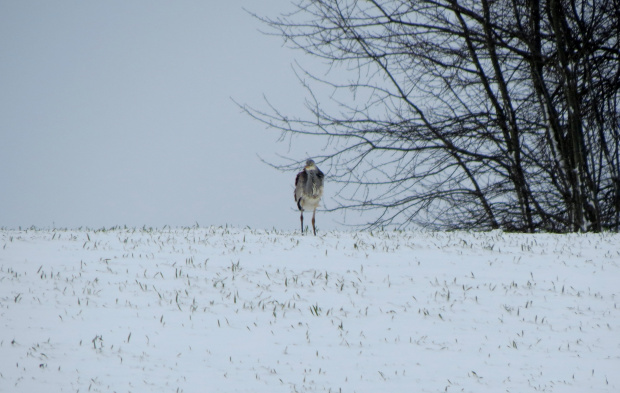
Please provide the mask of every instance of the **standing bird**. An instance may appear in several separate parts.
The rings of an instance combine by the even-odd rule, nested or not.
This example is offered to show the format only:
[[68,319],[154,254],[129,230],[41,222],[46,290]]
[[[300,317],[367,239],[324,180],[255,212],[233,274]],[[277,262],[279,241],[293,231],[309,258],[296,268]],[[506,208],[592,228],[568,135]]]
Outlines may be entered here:
[[316,235],[315,220],[315,214],[323,193],[323,185],[324,175],[318,168],[313,160],[308,159],[304,168],[304,170],[297,174],[295,181],[295,186],[294,197],[298,207],[301,212],[300,218],[301,222],[301,231],[303,235],[303,212],[306,210],[313,210],[312,224],[314,235]]

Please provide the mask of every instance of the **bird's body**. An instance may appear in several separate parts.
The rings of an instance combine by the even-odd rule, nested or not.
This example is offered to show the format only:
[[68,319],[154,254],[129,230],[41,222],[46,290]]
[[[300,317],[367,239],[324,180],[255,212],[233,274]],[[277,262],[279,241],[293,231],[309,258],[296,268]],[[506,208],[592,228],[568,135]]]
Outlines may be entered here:
[[324,174],[317,167],[313,160],[307,160],[303,171],[297,174],[295,181],[295,187],[294,196],[298,207],[301,212],[301,217],[300,215],[302,234],[303,232],[303,211],[313,211],[312,224],[314,233],[316,236],[315,219],[315,213],[323,193]]

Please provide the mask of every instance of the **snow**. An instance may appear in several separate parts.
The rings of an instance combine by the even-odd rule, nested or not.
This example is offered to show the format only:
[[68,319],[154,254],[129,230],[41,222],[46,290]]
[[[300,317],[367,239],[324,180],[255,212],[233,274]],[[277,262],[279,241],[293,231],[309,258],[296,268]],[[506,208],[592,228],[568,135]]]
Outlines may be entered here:
[[231,228],[151,228],[0,230],[0,392],[393,392],[404,391],[429,392],[620,392],[620,285],[620,234],[524,235],[495,232],[325,232],[316,237],[289,232]]

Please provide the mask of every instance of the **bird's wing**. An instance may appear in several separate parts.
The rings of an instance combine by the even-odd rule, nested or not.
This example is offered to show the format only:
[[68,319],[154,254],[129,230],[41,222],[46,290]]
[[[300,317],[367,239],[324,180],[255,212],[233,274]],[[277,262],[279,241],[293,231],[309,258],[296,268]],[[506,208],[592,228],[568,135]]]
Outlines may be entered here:
[[323,187],[324,181],[324,175],[322,171],[318,170],[318,167],[317,170],[317,176],[319,180],[319,184],[322,188]]
[[301,211],[301,208],[299,202],[303,194],[304,183],[305,184],[307,180],[307,175],[305,171],[301,171],[303,172],[298,173],[295,180],[295,184],[294,197],[297,204]]
[[317,167],[316,180],[314,194],[318,196],[319,198],[322,197],[324,188],[324,175]]

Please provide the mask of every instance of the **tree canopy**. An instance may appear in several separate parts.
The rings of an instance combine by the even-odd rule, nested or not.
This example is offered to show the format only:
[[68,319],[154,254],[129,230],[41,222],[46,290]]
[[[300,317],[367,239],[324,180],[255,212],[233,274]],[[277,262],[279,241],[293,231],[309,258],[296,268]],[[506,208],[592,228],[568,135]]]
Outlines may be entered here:
[[[620,127],[619,101],[620,69],[620,0],[369,0],[299,0],[296,12],[262,20],[290,46],[347,70],[347,77],[320,77],[310,72],[313,82],[326,84],[338,92],[337,109],[316,97],[312,83],[307,84],[309,113],[306,118],[292,118],[272,107],[265,110],[244,107],[249,114],[286,134],[317,135],[328,139],[330,147],[316,160],[329,166],[329,182],[340,183],[336,209],[374,211],[368,226],[405,225],[415,224],[437,229],[498,229],[527,232],[547,231],[554,232],[618,230],[620,226]],[[292,165],[276,164],[280,169],[292,169]]]

